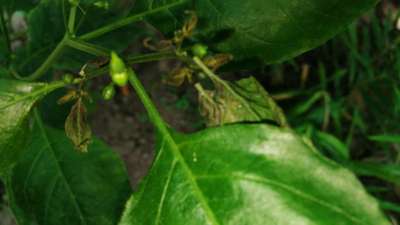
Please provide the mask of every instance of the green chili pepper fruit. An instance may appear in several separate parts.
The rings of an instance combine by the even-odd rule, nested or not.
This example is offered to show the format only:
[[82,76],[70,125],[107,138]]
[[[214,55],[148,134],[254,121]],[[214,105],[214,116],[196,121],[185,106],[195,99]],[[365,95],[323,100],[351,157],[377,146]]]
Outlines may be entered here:
[[127,69],[125,64],[121,58],[119,57],[117,53],[113,51],[114,52],[111,52],[110,70],[110,72],[111,76],[113,74],[126,72]]
[[198,57],[201,58],[205,57],[208,53],[208,47],[202,44],[197,44],[193,45],[191,50],[193,55]]
[[125,71],[125,72],[113,74],[112,77],[112,79],[113,83],[120,87],[123,87],[127,85],[128,83],[128,71]]
[[106,86],[102,91],[102,96],[104,100],[110,100],[114,97],[115,93],[115,89],[113,84],[110,84]]
[[121,58],[114,52],[111,53],[110,70],[110,75],[112,79],[113,82],[117,85],[121,87],[127,85],[128,81],[128,71],[125,64]]

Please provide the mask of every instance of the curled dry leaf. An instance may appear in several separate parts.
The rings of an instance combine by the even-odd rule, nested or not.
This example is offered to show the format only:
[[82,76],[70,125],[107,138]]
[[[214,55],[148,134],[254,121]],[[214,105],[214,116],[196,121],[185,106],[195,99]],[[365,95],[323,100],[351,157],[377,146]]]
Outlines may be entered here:
[[90,144],[91,138],[92,133],[90,127],[87,122],[86,113],[86,109],[82,101],[82,98],[79,98],[75,105],[71,109],[71,111],[66,120],[65,125],[65,130],[68,137],[73,143],[76,149],[81,152],[87,152],[88,145]]
[[193,81],[193,70],[187,67],[180,67],[173,69],[163,80],[163,82],[169,85],[178,87],[182,85],[185,81],[186,80],[190,83],[194,82]]
[[196,87],[199,92],[200,113],[207,119],[207,126],[216,126],[229,123],[244,122],[256,122],[268,120],[273,121],[283,127],[288,127],[288,124],[281,108],[278,106],[255,78],[251,77],[240,80],[234,83],[229,83],[226,81],[219,79],[213,79],[215,90],[212,91],[203,89],[200,84],[196,84]]
[[233,60],[233,56],[229,54],[228,54],[220,53],[222,54],[217,54],[212,56],[206,57],[204,60],[204,64],[213,71],[215,71],[219,69],[222,66]]

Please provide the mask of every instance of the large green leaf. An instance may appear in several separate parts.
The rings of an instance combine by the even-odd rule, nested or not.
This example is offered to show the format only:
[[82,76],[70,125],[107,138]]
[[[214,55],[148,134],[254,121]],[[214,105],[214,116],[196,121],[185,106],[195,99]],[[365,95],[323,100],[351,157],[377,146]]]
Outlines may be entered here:
[[166,134],[158,144],[158,153],[150,172],[137,194],[133,196],[128,204],[120,225],[150,225],[155,224],[170,225],[202,225],[206,224],[219,225],[225,224],[236,225],[286,225],[290,224],[349,225],[361,224],[366,225],[390,225],[380,210],[377,201],[366,193],[362,185],[350,171],[320,155],[310,144],[287,129],[261,124],[239,124],[216,128],[212,128],[190,135],[175,134],[173,138]]
[[[379,0],[250,0],[183,0],[190,3],[189,7],[173,8],[148,20],[166,34],[180,28],[184,8],[192,8],[198,15],[200,24],[196,37],[212,46],[219,51],[233,53],[236,59],[242,59],[246,58],[257,59],[270,63],[282,61],[291,58],[320,45],[332,37],[354,20],[376,4]],[[137,10],[144,10],[156,7],[171,2],[179,2],[179,0],[137,0]]]
[[96,140],[89,146],[88,153],[82,154],[75,150],[70,140],[65,136],[64,132],[44,126],[36,114],[36,120],[34,126],[34,133],[29,146],[20,163],[16,165],[6,183],[8,195],[15,215],[20,225],[29,225],[33,224],[42,225],[115,225],[118,220],[131,191],[126,171],[120,158],[100,141]]
[[12,80],[0,79],[0,160],[0,175],[2,175],[8,171],[17,161],[28,138],[30,132],[28,116],[32,108],[37,101],[51,91],[58,87],[61,83],[46,84],[40,83],[30,83]]

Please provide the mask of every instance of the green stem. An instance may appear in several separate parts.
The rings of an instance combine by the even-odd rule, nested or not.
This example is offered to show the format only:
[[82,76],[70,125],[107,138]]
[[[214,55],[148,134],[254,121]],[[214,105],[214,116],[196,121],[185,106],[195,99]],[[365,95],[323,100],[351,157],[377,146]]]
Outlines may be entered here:
[[163,6],[153,9],[137,14],[127,17],[107,25],[85,34],[81,36],[80,37],[81,40],[89,40],[110,32],[133,23],[139,21],[143,20],[146,16],[157,13],[175,6],[179,5],[183,3],[183,1],[180,1],[169,4],[167,4]]
[[72,38],[68,39],[67,40],[66,44],[70,47],[96,56],[109,56],[110,52],[110,51],[100,46],[95,45],[87,42],[82,41],[78,39],[70,39]]
[[12,52],[11,45],[11,43],[8,28],[6,21],[4,17],[4,10],[2,6],[0,6],[0,23],[1,29],[5,37],[5,42],[7,50],[9,55],[8,55],[9,57]]
[[182,154],[176,142],[173,138],[169,130],[161,116],[139,80],[133,71],[129,75],[129,80],[147,111],[151,120],[153,124],[162,136],[166,144],[171,152],[175,157],[174,163],[179,162],[182,168],[194,190],[194,192],[200,203],[204,208],[207,215],[210,221],[210,224],[214,224],[218,225],[219,223],[210,208],[206,200],[202,191],[199,187],[195,178],[185,159]]
[[17,74],[19,73],[14,73],[14,76],[19,79],[28,81],[32,81],[38,79],[44,75],[51,67],[56,60],[60,57],[65,47],[70,43],[71,43],[70,37],[74,35],[75,23],[77,8],[77,6],[72,6],[70,10],[70,12],[68,20],[68,25],[67,30],[63,38],[52,52],[47,58],[36,71],[32,74],[26,77],[22,77]]
[[162,60],[169,59],[175,59],[176,57],[174,51],[164,51],[162,52],[153,53],[138,55],[140,56],[131,56],[126,59],[126,63],[130,64],[130,65],[134,64],[143,63],[149,62]]
[[75,22],[77,10],[77,6],[71,6],[70,12],[68,20],[68,24],[67,31],[71,36],[75,36]]
[[[131,66],[135,64],[138,64],[150,62],[163,60],[167,59],[171,59],[175,58],[174,52],[170,52],[165,51],[167,52],[153,53],[145,54],[141,55],[128,57],[126,60],[124,60],[127,64]],[[107,65],[105,66],[88,72],[90,78],[93,78],[101,75],[108,72],[109,70],[109,66]]]
[[53,51],[48,57],[45,61],[34,73],[29,76],[25,77],[16,77],[19,79],[30,81],[32,81],[37,79],[44,75],[50,68],[55,61],[60,57],[68,41],[68,37],[66,34],[63,39],[61,41],[56,47]]
[[129,74],[129,79],[130,83],[135,90],[142,103],[146,109],[153,124],[162,135],[171,139],[172,139],[169,132],[167,127],[161,116],[150,98],[146,92],[145,89],[139,80],[134,72],[130,73]]

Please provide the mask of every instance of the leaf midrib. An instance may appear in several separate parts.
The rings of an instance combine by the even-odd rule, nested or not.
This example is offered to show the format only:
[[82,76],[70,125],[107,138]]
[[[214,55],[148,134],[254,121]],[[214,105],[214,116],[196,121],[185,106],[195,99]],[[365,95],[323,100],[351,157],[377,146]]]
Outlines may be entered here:
[[193,191],[199,202],[202,206],[207,216],[207,217],[213,225],[220,225],[220,224],[217,219],[207,202],[205,197],[203,193],[198,185],[195,177],[183,156],[180,152],[180,150],[177,144],[168,131],[166,131],[167,133],[163,132],[166,143],[168,144],[172,153],[175,157],[177,161],[181,164],[183,170],[186,174],[191,185],[193,189]]
[[189,167],[180,151],[178,145],[173,138],[167,126],[160,115],[152,101],[146,92],[143,86],[140,81],[134,72],[129,75],[129,80],[146,109],[151,120],[154,125],[160,133],[170,150],[174,158],[182,167],[183,172],[187,176],[189,183],[193,188],[193,192],[199,202],[205,213],[207,218],[211,224],[216,225],[220,225],[213,212],[207,202],[205,197],[197,183],[195,179],[194,175]]
[[48,143],[48,148],[50,151],[52,157],[56,163],[54,164],[56,165],[59,176],[65,185],[66,189],[72,200],[74,206],[76,210],[79,215],[79,219],[81,220],[84,225],[88,225],[83,215],[82,211],[76,198],[76,197],[72,191],[72,189],[69,184],[66,178],[66,177],[62,171],[61,166],[54,152],[54,148],[48,137],[42,121],[38,112],[36,110],[35,112],[35,119],[38,125],[40,131],[43,136],[44,140]]
[[205,179],[224,179],[228,178],[241,180],[245,180],[251,182],[255,182],[273,185],[278,187],[302,198],[316,203],[317,204],[343,216],[352,222],[361,225],[366,225],[366,224],[353,216],[347,213],[339,207],[332,205],[327,202],[319,200],[319,199],[304,192],[298,189],[292,187],[282,182],[277,181],[263,177],[255,177],[243,175],[233,174],[216,174],[214,175],[200,175],[196,176],[196,180]]
[[38,97],[40,97],[52,91],[61,87],[65,86],[65,83],[63,82],[55,82],[57,83],[49,84],[43,84],[45,85],[41,88],[37,90],[31,92],[27,94],[20,96],[18,96],[8,103],[4,105],[0,106],[0,110],[3,110],[9,107],[27,99]]

